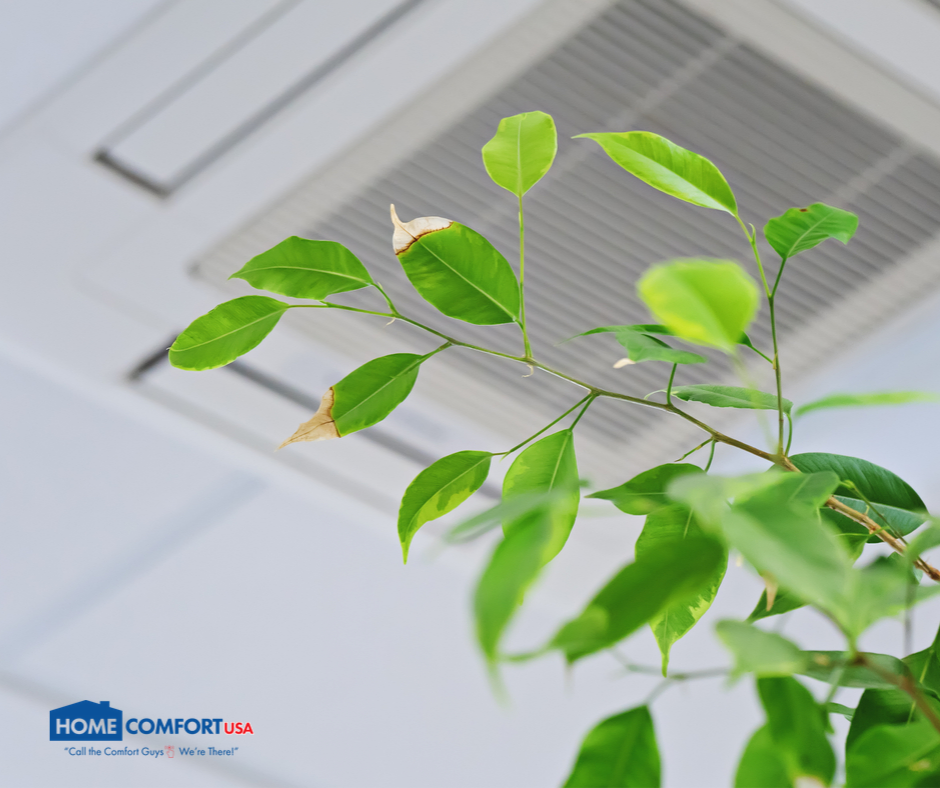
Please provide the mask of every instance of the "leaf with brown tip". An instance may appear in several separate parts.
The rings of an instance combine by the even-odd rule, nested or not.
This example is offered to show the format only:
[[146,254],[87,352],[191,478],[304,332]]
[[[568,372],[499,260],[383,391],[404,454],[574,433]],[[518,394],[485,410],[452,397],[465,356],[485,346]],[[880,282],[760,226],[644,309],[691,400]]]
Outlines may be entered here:
[[278,449],[297,442],[326,440],[340,437],[332,416],[332,410],[334,402],[334,392],[332,386],[323,394],[319,408],[312,418],[299,426],[295,433],[281,444]]

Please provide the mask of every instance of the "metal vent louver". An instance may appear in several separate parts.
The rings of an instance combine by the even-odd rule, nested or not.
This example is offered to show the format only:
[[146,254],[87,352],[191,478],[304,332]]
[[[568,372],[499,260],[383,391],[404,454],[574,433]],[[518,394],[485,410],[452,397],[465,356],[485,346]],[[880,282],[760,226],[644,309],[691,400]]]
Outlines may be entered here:
[[[634,292],[635,281],[650,264],[679,255],[748,259],[746,244],[730,217],[671,200],[622,172],[592,141],[569,139],[582,131],[643,129],[655,131],[712,159],[731,181],[745,219],[758,223],[792,206],[822,200],[858,212],[861,230],[847,248],[832,242],[791,262],[779,302],[779,323],[790,382],[848,342],[852,333],[873,326],[879,311],[838,329],[831,315],[868,287],[893,305],[933,284],[933,267],[911,292],[878,286],[891,270],[940,230],[940,169],[935,161],[781,66],[728,36],[700,16],[669,0],[633,0],[615,4],[416,153],[312,221],[304,210],[324,203],[314,184],[302,190],[197,264],[197,275],[219,284],[248,257],[292,233],[341,241],[358,253],[404,311],[441,329],[518,353],[515,331],[450,324],[413,293],[390,250],[389,203],[394,202],[402,218],[441,214],[480,230],[512,260],[518,247],[513,199],[489,182],[478,153],[503,116],[538,108],[555,116],[561,145],[553,171],[527,198],[527,298],[533,345],[547,364],[638,397],[663,387],[669,367],[654,363],[611,369],[620,354],[611,337],[591,337],[559,345],[560,340],[597,325],[649,322]],[[427,393],[511,437],[534,431],[578,399],[578,390],[560,381],[533,383],[518,366],[461,350],[459,362],[443,353],[421,383]],[[602,401],[578,427],[593,460],[587,472],[605,482],[694,445],[697,434],[685,424],[645,409]],[[298,316],[294,326],[360,360],[382,353],[431,347],[427,339],[410,329],[317,314]],[[676,383],[717,382],[731,373],[721,358],[710,364],[681,368]],[[369,293],[356,293],[347,302],[374,305]],[[751,335],[760,347],[770,343],[762,327]]]

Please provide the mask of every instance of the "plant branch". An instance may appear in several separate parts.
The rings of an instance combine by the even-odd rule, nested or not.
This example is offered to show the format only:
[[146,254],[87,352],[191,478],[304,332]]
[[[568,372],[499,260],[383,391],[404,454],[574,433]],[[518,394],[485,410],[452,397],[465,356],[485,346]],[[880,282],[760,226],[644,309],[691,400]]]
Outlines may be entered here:
[[752,227],[750,232],[741,219],[736,217],[741,228],[750,243],[756,264],[760,273],[768,304],[773,348],[773,368],[775,373],[778,419],[778,428],[777,451],[778,455],[784,455],[784,417],[781,374],[775,315],[775,297],[785,263],[785,259],[778,273],[773,289],[769,287],[765,274],[756,240],[756,232]]
[[[685,681],[726,675],[730,672],[728,668],[712,668],[694,671],[675,673],[671,673],[666,677],[666,681]],[[626,671],[635,673],[662,676],[661,668],[632,663],[615,649],[609,649],[613,657],[623,666]]]
[[[785,455],[769,453],[722,433],[671,404],[659,403],[599,388],[554,369],[535,360],[500,352],[463,342],[398,313],[392,314],[325,302],[321,304],[305,305],[292,305],[292,308],[332,308],[402,320],[426,331],[457,347],[461,347],[531,365],[587,390],[591,398],[603,397],[621,400],[674,414],[698,427],[710,435],[710,440],[732,446],[793,472],[800,472]],[[905,545],[866,515],[858,512],[832,497],[824,505],[863,525],[899,553],[904,555]],[[940,582],[940,571],[919,558],[913,564],[936,582]],[[589,398],[585,397],[574,408]]]
[[[507,451],[498,453],[498,456],[505,456],[513,453],[545,432],[564,418],[580,406],[586,403],[585,410],[596,396],[592,394],[588,394],[551,422],[540,430],[515,446]],[[584,412],[583,410],[572,425],[573,428]]]

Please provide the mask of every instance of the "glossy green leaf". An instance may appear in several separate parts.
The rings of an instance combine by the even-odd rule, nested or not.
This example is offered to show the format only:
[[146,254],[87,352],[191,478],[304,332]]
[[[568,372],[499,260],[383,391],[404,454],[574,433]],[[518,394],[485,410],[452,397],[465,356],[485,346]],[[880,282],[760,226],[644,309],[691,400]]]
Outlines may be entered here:
[[426,357],[407,353],[399,353],[373,359],[349,374],[333,387],[334,397],[332,416],[337,430],[341,436],[369,427],[383,420],[409,395],[416,381],[420,366]]
[[[880,526],[885,526],[894,534],[904,536],[919,528],[927,519],[927,515],[923,513],[918,514],[881,503],[871,507],[859,498],[836,495],[836,499],[858,512],[866,514]],[[850,519],[838,512],[829,509],[826,514],[830,522]],[[867,542],[876,543],[881,541],[877,535],[867,536]]]
[[394,247],[406,275],[419,294],[447,316],[474,324],[489,325],[519,321],[520,293],[518,280],[505,257],[483,236],[466,226],[435,217],[424,217],[402,224],[393,213],[396,224]]
[[868,729],[853,742],[846,755],[846,788],[903,788],[917,785],[924,775],[940,768],[940,735],[927,720],[919,720],[906,725],[879,725]]
[[735,776],[734,784],[735,788],[794,788],[794,784],[789,775],[787,765],[771,735],[769,725],[764,725],[753,734],[747,745],[739,763]]
[[716,347],[727,353],[733,353],[742,335],[757,313],[759,302],[758,288],[754,281],[737,263],[729,261],[697,259],[679,259],[651,267],[638,282],[638,293],[656,319],[665,326],[676,336],[692,343]]
[[688,351],[676,350],[664,342],[649,334],[627,327],[617,326],[595,328],[577,335],[573,338],[603,333],[614,333],[615,337],[626,352],[629,359],[636,363],[647,361],[663,361],[676,364],[689,364],[704,363],[708,360],[702,356]]
[[343,245],[334,241],[311,240],[292,236],[269,250],[251,259],[238,271],[228,278],[241,278],[255,288],[292,297],[321,300],[331,295],[358,289],[374,284],[371,276],[356,256]]
[[[716,407],[728,407],[732,408],[777,410],[777,399],[776,395],[740,387],[706,384],[675,387],[672,390],[672,395],[684,401],[696,401]],[[793,402],[783,398],[782,403],[784,412],[789,413]]]
[[544,556],[553,534],[551,518],[544,508],[536,508],[526,517],[517,521],[512,531],[497,545],[477,585],[474,597],[474,609],[477,639],[486,658],[492,665],[499,657],[499,644],[504,631],[523,600],[525,592],[536,578],[545,562]]
[[750,624],[729,620],[722,620],[716,625],[715,629],[718,636],[735,657],[734,675],[753,673],[758,677],[790,676],[795,673],[799,673],[806,667],[807,657],[794,643],[779,635],[764,631]]
[[805,208],[791,208],[780,216],[769,220],[764,227],[764,235],[770,245],[784,260],[815,247],[826,239],[835,238],[846,245],[857,230],[858,218],[855,214],[821,203],[815,203]]
[[587,498],[610,500],[617,508],[626,513],[636,515],[646,515],[673,502],[667,495],[667,488],[674,479],[690,474],[703,474],[702,469],[698,466],[686,463],[674,463],[657,466],[636,476],[619,486],[591,494]]
[[660,760],[652,717],[646,706],[641,706],[605,719],[591,730],[583,741],[574,766],[563,788],[657,788],[660,784]]
[[[852,457],[826,453],[805,453],[792,456],[790,459],[797,468],[805,473],[824,471],[833,471],[843,480],[851,480],[863,495],[875,504],[883,504],[910,511],[926,511],[926,506],[917,493],[904,481],[888,470],[867,461]],[[843,486],[836,490],[836,495],[851,498],[858,497],[855,491]]]
[[255,347],[267,336],[291,305],[266,296],[245,296],[218,305],[208,313],[198,318],[178,336],[169,350],[169,361],[175,367],[187,370],[208,370],[226,365]]
[[[671,647],[681,638],[690,631],[711,606],[726,572],[727,557],[719,563],[712,575],[687,597],[678,598],[669,604],[649,622],[662,654],[662,673],[666,676]],[[704,536],[701,528],[690,510],[679,503],[657,509],[647,516],[644,527],[635,545],[636,560],[641,563],[648,554],[680,547],[684,540]]]
[[670,604],[690,597],[711,581],[718,569],[727,558],[724,546],[714,539],[689,537],[678,544],[652,548],[640,559],[620,570],[591,601],[580,615],[563,626],[549,645],[564,652],[569,663],[615,644],[654,618]]
[[[802,472],[830,470],[836,473],[840,479],[854,482],[859,492],[841,485],[835,494],[854,509],[865,512],[868,507],[859,497],[859,493],[869,500],[883,514],[892,528],[898,528],[901,535],[908,533],[919,525],[916,518],[907,518],[886,509],[882,510],[882,506],[913,512],[926,512],[925,504],[911,486],[890,471],[867,461],[847,456],[825,453],[804,453],[791,457],[791,462]],[[884,524],[876,512],[868,511],[869,516],[878,523]],[[833,516],[836,520],[845,516],[834,512]],[[881,541],[875,536],[868,541]]]
[[[872,670],[868,667],[850,664],[845,653],[838,651],[805,651],[806,667],[799,673],[828,684],[837,683],[841,687],[889,689],[894,686],[879,673]],[[865,659],[877,666],[880,671],[900,676],[905,675],[906,669],[902,661],[890,655],[864,652]]]
[[810,412],[824,409],[854,407],[863,407],[933,402],[940,402],[940,396],[930,392],[908,391],[900,392],[876,392],[860,394],[835,394],[827,396],[798,407],[794,413],[794,417],[798,418]]
[[[546,547],[545,562],[549,561],[562,549],[575,522],[580,502],[580,483],[574,447],[573,430],[567,429],[552,434],[532,444],[518,455],[504,478],[503,489],[503,499],[508,502],[516,497],[539,493],[564,493],[563,499],[555,502],[551,508],[552,536]],[[507,518],[504,522],[504,531],[507,536],[519,525],[516,519]]]
[[614,161],[632,174],[653,187],[677,198],[703,207],[725,211],[736,216],[737,206],[733,192],[721,172],[707,159],[698,154],[683,148],[652,132],[634,131],[617,133],[586,133],[575,137],[594,139]]
[[830,785],[834,775],[836,765],[834,753],[825,733],[824,711],[805,687],[792,677],[758,678],[758,693],[767,716],[767,728],[790,778],[795,782],[801,777],[814,777],[825,785]]
[[439,459],[419,474],[408,487],[401,502],[398,520],[398,531],[405,563],[407,561],[409,546],[414,535],[423,524],[440,517],[456,508],[481,487],[488,475],[492,453],[479,451],[462,451]]
[[494,182],[520,198],[546,174],[551,166],[557,152],[557,135],[554,122],[551,116],[539,111],[534,111],[503,118],[500,122],[495,136],[483,146],[482,155],[485,168]]

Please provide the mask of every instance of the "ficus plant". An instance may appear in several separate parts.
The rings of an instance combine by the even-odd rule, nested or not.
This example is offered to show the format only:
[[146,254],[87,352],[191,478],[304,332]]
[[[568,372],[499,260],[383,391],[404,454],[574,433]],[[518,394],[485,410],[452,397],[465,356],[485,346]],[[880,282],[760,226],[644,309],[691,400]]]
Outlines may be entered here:
[[[648,624],[662,652],[662,665],[630,669],[661,673],[669,683],[715,672],[669,673],[670,650],[705,616],[721,585],[732,550],[762,577],[766,588],[747,621],[718,620],[714,630],[729,652],[729,681],[752,675],[767,720],[744,745],[734,784],[746,788],[832,783],[838,770],[830,714],[851,719],[843,758],[847,786],[940,786],[940,634],[928,649],[899,658],[859,650],[859,638],[880,619],[907,615],[911,607],[940,591],[940,573],[920,556],[940,543],[940,529],[913,488],[890,471],[863,459],[826,453],[791,453],[794,419],[805,412],[837,407],[882,405],[937,399],[920,391],[836,395],[797,406],[784,397],[774,304],[790,259],[825,242],[849,243],[858,225],[857,215],[819,202],[789,209],[765,223],[762,236],[780,259],[769,266],[761,259],[756,228],[744,221],[731,186],[712,162],[650,131],[578,135],[599,145],[627,173],[697,209],[720,211],[739,227],[757,279],[737,261],[700,258],[670,260],[652,266],[635,285],[653,323],[595,327],[578,335],[577,342],[603,341],[594,335],[612,333],[631,363],[661,363],[664,388],[642,399],[599,387],[541,363],[527,332],[524,198],[551,168],[558,147],[554,119],[539,111],[504,118],[482,150],[483,164],[494,182],[514,196],[519,220],[518,269],[484,236],[457,221],[433,216],[402,221],[392,205],[392,247],[408,280],[420,295],[447,317],[476,325],[516,324],[520,333],[519,354],[504,353],[443,333],[402,313],[357,257],[340,243],[292,237],[248,261],[234,276],[261,290],[306,302],[288,302],[264,294],[230,299],[194,321],[168,350],[173,366],[191,371],[222,367],[258,345],[288,310],[306,308],[348,311],[402,321],[441,340],[438,348],[426,354],[396,353],[368,361],[324,392],[318,411],[282,444],[342,438],[380,422],[408,397],[424,364],[438,353],[468,351],[490,354],[566,380],[580,399],[537,433],[500,452],[472,448],[442,457],[420,473],[404,492],[397,522],[404,561],[421,526],[456,509],[484,484],[494,458],[512,457],[497,505],[451,528],[445,539],[460,543],[502,529],[474,592],[475,637],[497,685],[499,664],[559,653],[568,665],[613,647]],[[698,426],[705,440],[677,461],[650,469],[616,487],[589,494],[628,514],[646,517],[631,560],[603,584],[576,617],[524,654],[506,654],[503,635],[541,571],[563,549],[578,515],[582,494],[575,448],[577,422],[599,398],[662,411]],[[600,721],[583,739],[565,786],[660,786],[661,765],[649,702]],[[805,606],[817,609],[845,639],[841,651],[807,651],[755,622]],[[772,426],[765,449],[727,435],[679,407],[684,402],[767,412]],[[702,347],[726,353],[745,384],[673,385],[679,365],[708,363]],[[716,443],[751,454],[768,465],[764,472],[729,478],[708,473]],[[329,299],[362,288],[374,288],[383,304],[370,311]],[[764,300],[772,346],[761,351],[747,336]],[[774,389],[766,393],[749,384],[751,365],[766,365]],[[835,702],[842,687],[865,688],[856,709]],[[806,676],[829,685],[821,701],[805,684]],[[708,448],[705,467],[685,462],[690,454]],[[863,549],[872,541],[888,545],[874,557]]]

